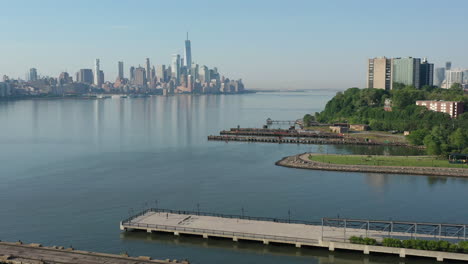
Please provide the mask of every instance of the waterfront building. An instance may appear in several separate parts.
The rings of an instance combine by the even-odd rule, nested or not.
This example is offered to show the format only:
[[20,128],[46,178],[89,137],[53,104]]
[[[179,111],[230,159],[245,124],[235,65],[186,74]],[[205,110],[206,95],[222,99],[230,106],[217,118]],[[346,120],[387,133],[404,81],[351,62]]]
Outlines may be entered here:
[[432,111],[440,112],[450,114],[451,118],[455,118],[457,117],[464,112],[464,104],[463,102],[451,101],[434,101],[420,100],[416,101],[416,105],[423,106]]
[[98,59],[95,60],[94,69],[94,80],[93,84],[98,87],[102,84],[102,80],[100,80],[100,60]]
[[135,85],[141,88],[146,88],[147,86],[147,77],[145,68],[141,67],[137,67],[139,68],[135,68],[134,75],[135,73],[134,85]]
[[67,72],[63,72],[59,75],[58,80],[58,84],[60,85],[69,84],[67,83],[72,83],[72,79]]
[[424,58],[420,65],[420,87],[422,87],[426,85],[431,86],[433,86],[434,68],[434,64],[428,62],[426,58]]
[[443,68],[436,68],[434,71],[434,76],[433,85],[440,87],[445,79],[445,68],[441,67]]
[[158,83],[159,82],[165,82],[167,81],[166,76],[166,66],[164,65],[158,65],[156,71],[156,75]]
[[367,88],[375,88],[379,89],[392,90],[392,60],[385,57],[380,58],[374,58],[368,60],[367,83]]
[[446,79],[445,84],[443,88],[450,89],[453,84],[457,83],[461,84],[463,83],[464,75],[464,70],[458,69],[455,69],[451,70],[447,70],[446,73]]
[[104,73],[101,69],[99,72],[99,80],[100,82],[98,86],[100,88],[102,88],[102,86],[104,83],[105,78],[104,77]]
[[124,77],[124,65],[123,61],[119,61],[118,64],[118,79],[123,79]]
[[38,80],[37,69],[35,68],[31,68],[29,71],[28,81],[36,81]]
[[79,83],[92,84],[94,76],[93,75],[93,71],[90,69],[80,69],[80,70],[77,74],[77,76],[76,81]]
[[187,69],[189,71],[191,70],[192,62],[191,47],[191,43],[188,37],[188,31],[187,33],[187,38],[185,41],[184,58],[184,64],[183,64]]
[[147,78],[150,83],[151,81],[151,70],[150,59],[148,58],[146,58],[146,68],[145,66]]
[[130,81],[133,83],[135,79],[135,67],[133,66],[131,66],[129,72],[130,77]]
[[171,67],[172,73],[172,79],[173,77],[176,81],[176,85],[179,85],[180,81],[180,67],[181,69],[180,60],[180,55],[178,54],[173,54],[172,59],[172,63]]
[[401,83],[405,85],[411,85],[418,89],[421,87],[420,82],[420,71],[421,59],[417,58],[407,57],[409,58],[394,58],[392,61],[392,79],[393,83]]

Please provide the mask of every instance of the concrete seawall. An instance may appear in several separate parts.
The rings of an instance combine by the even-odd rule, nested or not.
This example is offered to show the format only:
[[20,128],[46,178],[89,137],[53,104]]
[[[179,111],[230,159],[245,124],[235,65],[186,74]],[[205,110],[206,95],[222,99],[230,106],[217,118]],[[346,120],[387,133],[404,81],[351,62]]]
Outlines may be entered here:
[[356,172],[379,173],[402,174],[408,174],[430,176],[462,177],[468,177],[468,169],[448,168],[419,167],[393,166],[381,166],[359,165],[353,165],[331,164],[322,162],[312,161],[309,158],[310,152],[287,157],[286,157],[276,162],[275,165],[293,168],[317,170],[337,171]]
[[71,248],[57,247],[46,247],[39,244],[24,244],[20,242],[13,243],[11,242],[0,242],[0,263],[19,264],[34,264],[57,263],[82,263],[93,264],[104,263],[127,264],[167,264],[172,263],[189,264],[189,261],[165,260],[154,260],[149,257],[143,256],[133,257],[129,256],[125,253],[121,255],[83,251]]

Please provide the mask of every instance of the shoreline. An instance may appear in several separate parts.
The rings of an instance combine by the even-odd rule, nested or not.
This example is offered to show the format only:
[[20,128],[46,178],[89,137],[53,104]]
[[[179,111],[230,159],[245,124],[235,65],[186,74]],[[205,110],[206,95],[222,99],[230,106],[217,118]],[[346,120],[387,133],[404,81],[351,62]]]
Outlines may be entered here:
[[434,176],[453,177],[468,178],[468,169],[433,167],[388,166],[358,165],[333,164],[308,160],[309,155],[314,153],[304,153],[285,157],[275,163],[275,165],[285,167],[301,169],[318,170],[332,171],[351,172],[383,173],[394,174],[406,174],[426,176]]

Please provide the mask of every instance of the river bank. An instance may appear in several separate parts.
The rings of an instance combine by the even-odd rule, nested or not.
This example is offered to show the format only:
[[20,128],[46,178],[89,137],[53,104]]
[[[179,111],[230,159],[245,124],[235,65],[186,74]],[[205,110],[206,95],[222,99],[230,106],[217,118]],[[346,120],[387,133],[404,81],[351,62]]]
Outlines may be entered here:
[[468,169],[451,168],[431,167],[394,166],[363,165],[334,164],[310,160],[308,155],[315,155],[312,153],[305,153],[286,157],[274,163],[279,166],[294,168],[317,170],[338,171],[357,172],[380,173],[403,174],[409,174],[431,176],[463,177],[468,177]]
[[13,263],[11,264],[22,263],[38,264],[45,263],[77,263],[76,260],[80,259],[79,263],[127,263],[152,264],[156,263],[161,264],[178,263],[185,264],[189,264],[187,260],[182,261],[174,260],[154,260],[149,257],[143,256],[131,257],[125,252],[119,255],[113,254],[77,250],[71,247],[67,248],[54,246],[50,247],[45,247],[40,244],[24,244],[21,242],[11,243],[13,242],[0,242],[0,263]]

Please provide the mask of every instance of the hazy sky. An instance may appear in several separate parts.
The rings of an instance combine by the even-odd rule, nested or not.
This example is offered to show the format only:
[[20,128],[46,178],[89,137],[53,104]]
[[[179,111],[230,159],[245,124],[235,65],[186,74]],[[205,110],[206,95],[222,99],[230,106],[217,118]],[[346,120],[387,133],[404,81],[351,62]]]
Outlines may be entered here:
[[79,68],[92,68],[94,59],[99,58],[107,80],[114,81],[117,71],[117,61],[124,60],[126,77],[130,65],[144,64],[146,56],[155,64],[170,64],[172,53],[182,53],[186,31],[190,32],[193,60],[201,65],[216,66],[224,75],[234,78],[243,78],[247,88],[275,89],[280,88],[309,89],[332,88],[341,89],[353,86],[363,86],[365,82],[367,58],[376,56],[403,57],[426,57],[438,67],[448,60],[452,61],[454,67],[468,67],[468,0],[398,0],[388,1],[366,0],[319,1],[305,0],[226,0],[164,1],[138,0],[134,1],[100,0],[61,1],[45,0],[0,0],[0,74],[24,78],[26,71],[32,67],[37,68],[40,75],[58,76],[61,71],[67,71],[73,75]]

